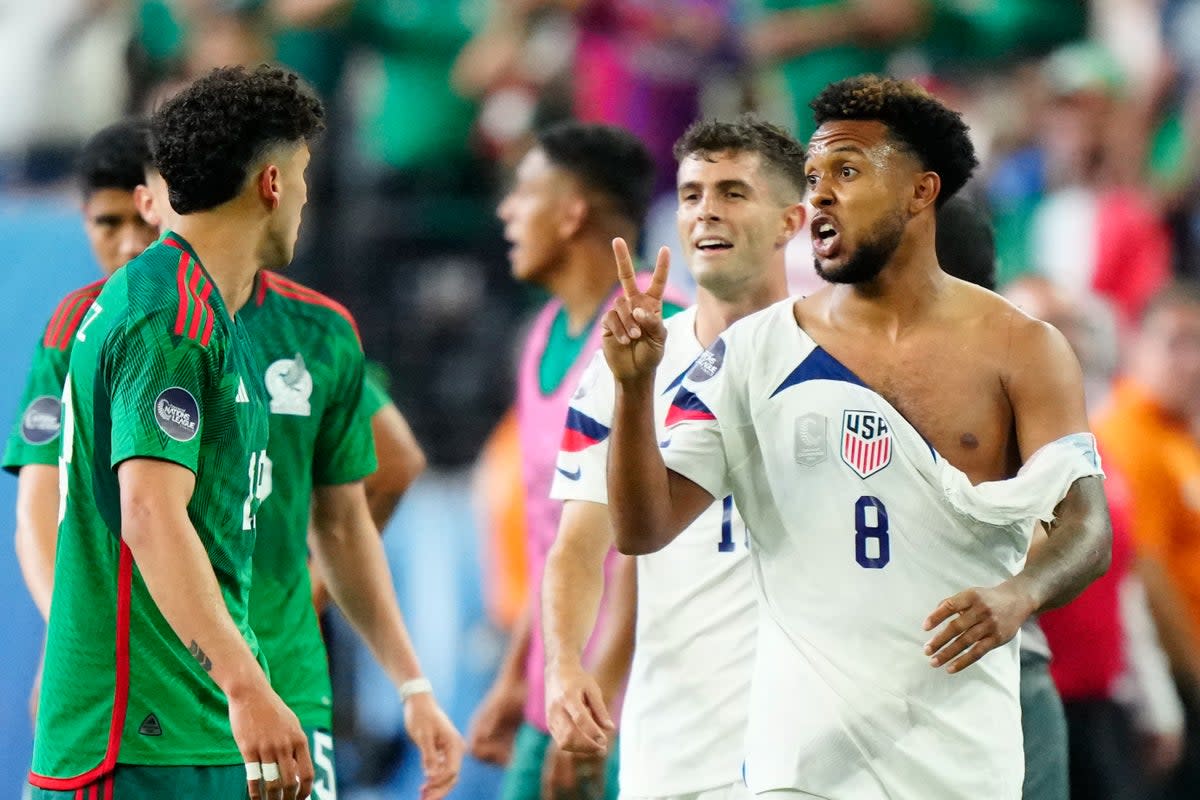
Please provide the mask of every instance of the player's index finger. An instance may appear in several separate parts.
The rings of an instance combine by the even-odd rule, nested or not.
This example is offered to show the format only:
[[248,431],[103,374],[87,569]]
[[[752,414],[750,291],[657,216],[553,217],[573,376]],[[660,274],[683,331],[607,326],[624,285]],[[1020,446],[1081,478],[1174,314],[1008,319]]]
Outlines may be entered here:
[[612,243],[613,252],[616,261],[618,278],[627,298],[636,297],[640,292],[636,281],[634,265],[628,246],[624,239],[620,237],[615,237]]
[[645,294],[655,299],[662,300],[668,280],[669,272],[670,250],[665,244],[659,250],[650,284]]

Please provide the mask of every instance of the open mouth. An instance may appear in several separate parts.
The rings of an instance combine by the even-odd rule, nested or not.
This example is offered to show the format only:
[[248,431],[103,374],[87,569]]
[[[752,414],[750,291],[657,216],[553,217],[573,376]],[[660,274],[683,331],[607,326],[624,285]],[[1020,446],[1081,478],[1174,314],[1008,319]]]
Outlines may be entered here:
[[729,241],[720,237],[714,237],[710,236],[697,239],[695,245],[696,249],[705,252],[716,252],[730,250],[733,248],[733,244]]
[[823,258],[834,258],[840,248],[840,232],[832,218],[825,216],[819,216],[813,220],[811,227],[811,237],[814,253]]

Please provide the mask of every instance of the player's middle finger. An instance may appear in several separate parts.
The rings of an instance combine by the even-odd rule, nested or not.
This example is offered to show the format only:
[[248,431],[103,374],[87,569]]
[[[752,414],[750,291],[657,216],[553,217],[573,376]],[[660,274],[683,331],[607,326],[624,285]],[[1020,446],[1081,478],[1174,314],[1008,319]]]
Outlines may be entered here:
[[978,611],[973,607],[968,607],[959,612],[957,616],[951,619],[942,626],[927,643],[924,649],[926,655],[932,655],[937,653],[946,645],[978,622]]
[[640,337],[641,333],[639,323],[634,319],[633,312],[634,305],[627,299],[623,297],[619,297],[612,307],[621,321],[629,338],[636,339]]
[[265,800],[284,800],[283,777],[280,768],[278,755],[273,754],[264,756],[263,767],[263,783]]
[[954,674],[962,671],[976,662],[989,652],[1000,644],[998,638],[988,634],[975,643],[968,651],[958,658],[947,667],[948,672]]
[[931,659],[931,664],[936,667],[944,665],[960,655],[977,642],[989,634],[988,628],[982,622],[973,626],[962,633],[946,646],[937,652]]

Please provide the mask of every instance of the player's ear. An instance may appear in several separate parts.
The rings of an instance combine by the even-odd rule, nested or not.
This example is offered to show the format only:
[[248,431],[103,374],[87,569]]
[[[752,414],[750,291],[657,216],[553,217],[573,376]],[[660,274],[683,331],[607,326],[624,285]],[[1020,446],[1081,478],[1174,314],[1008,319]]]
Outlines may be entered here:
[[790,204],[784,208],[779,233],[776,238],[776,248],[785,247],[792,238],[799,233],[805,223],[807,216],[805,203],[802,201]]
[[578,233],[583,227],[591,210],[587,200],[581,193],[570,193],[560,205],[561,213],[559,224],[559,233],[564,240],[572,237]]
[[913,192],[909,207],[910,214],[915,215],[928,207],[932,207],[940,193],[940,176],[934,172],[923,172],[918,175],[913,187]]
[[139,214],[146,223],[148,225],[157,229],[161,227],[161,217],[154,208],[153,195],[147,186],[143,184],[139,184],[134,189],[134,202]]
[[280,169],[274,163],[268,163],[259,174],[257,183],[258,193],[260,197],[264,202],[269,210],[274,210],[280,205],[281,185]]

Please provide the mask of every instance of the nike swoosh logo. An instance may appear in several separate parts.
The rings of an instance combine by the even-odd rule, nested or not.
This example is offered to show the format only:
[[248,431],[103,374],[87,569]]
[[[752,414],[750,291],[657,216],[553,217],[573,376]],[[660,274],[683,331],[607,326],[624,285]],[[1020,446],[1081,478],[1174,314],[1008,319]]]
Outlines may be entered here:
[[658,442],[659,447],[664,449],[668,447],[671,443],[672,439],[668,437],[668,439]]
[[569,480],[576,481],[581,478],[582,470],[579,466],[573,473],[566,470],[561,467],[556,467],[557,471],[562,475]]

